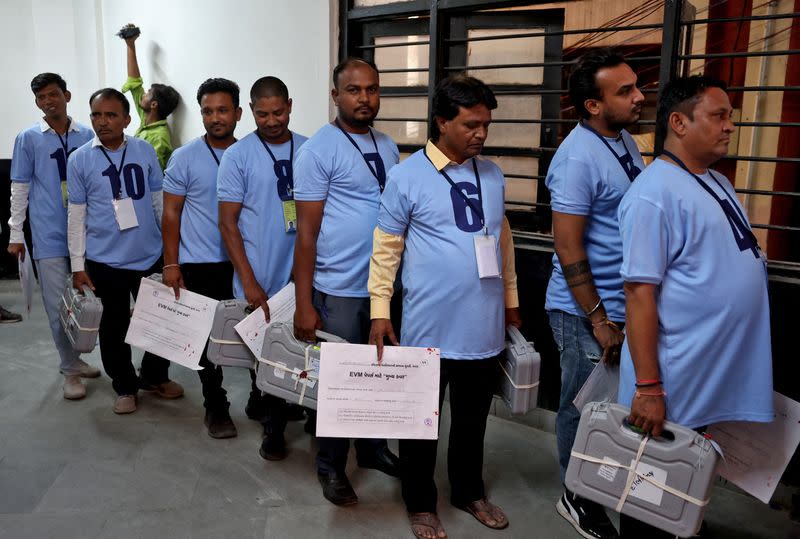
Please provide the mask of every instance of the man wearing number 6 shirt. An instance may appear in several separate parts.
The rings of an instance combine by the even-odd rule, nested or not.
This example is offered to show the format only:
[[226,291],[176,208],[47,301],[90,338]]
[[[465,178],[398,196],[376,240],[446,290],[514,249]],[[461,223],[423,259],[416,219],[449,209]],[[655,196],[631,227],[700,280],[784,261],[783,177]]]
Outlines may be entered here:
[[88,285],[104,303],[99,330],[101,358],[118,396],[112,410],[120,415],[136,411],[138,390],[152,391],[162,398],[176,398],[183,395],[183,387],[168,379],[168,361],[149,353],[143,355],[140,381],[132,364],[130,346],[124,342],[130,320],[130,295],[137,296],[141,278],[160,271],[161,239],[160,235],[162,174],[153,148],[145,141],[125,136],[124,130],[130,122],[130,103],[118,90],[107,88],[96,91],[90,98],[91,118],[96,137],[74,152],[68,162],[68,242],[73,274],[73,285],[79,290]]
[[25,257],[23,226],[28,208],[33,238],[33,256],[36,261],[43,300],[53,340],[60,357],[60,370],[65,378],[63,393],[65,399],[81,399],[87,394],[80,377],[92,378],[100,376],[100,370],[85,363],[73,349],[60,323],[59,314],[62,293],[70,273],[67,244],[66,172],[68,155],[93,138],[93,133],[89,128],[73,121],[67,114],[67,105],[71,98],[64,78],[54,73],[40,73],[30,82],[37,106],[45,115],[37,124],[20,133],[15,140],[11,170],[11,216],[9,220],[10,234],[8,252],[21,260]]

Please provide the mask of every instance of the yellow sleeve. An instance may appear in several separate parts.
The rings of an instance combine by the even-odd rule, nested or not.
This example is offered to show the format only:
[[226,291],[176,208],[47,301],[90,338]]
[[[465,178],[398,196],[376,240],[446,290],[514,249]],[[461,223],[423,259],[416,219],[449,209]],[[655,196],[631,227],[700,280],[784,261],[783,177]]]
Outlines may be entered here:
[[376,227],[373,234],[373,252],[371,256],[369,269],[368,288],[371,304],[371,319],[390,319],[390,303],[393,292],[394,281],[400,264],[404,246],[404,236],[391,234],[385,232]]
[[519,307],[518,291],[517,284],[517,277],[515,269],[515,255],[513,238],[508,220],[504,216],[501,232],[500,241],[500,245],[502,260],[502,276],[504,284],[505,298],[505,308],[514,308]]

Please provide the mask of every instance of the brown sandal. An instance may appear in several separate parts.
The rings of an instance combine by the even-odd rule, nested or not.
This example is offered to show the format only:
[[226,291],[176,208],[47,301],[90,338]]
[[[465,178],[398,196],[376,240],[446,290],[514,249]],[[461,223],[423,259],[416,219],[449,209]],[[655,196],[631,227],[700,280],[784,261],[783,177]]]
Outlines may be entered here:
[[[456,507],[469,513],[482,524],[490,528],[499,530],[508,527],[509,522],[505,514],[500,507],[489,502],[485,497],[478,500]],[[480,514],[488,514],[488,519],[481,518]],[[493,520],[494,524],[489,523]]]
[[408,513],[408,516],[412,532],[417,539],[430,539],[421,532],[418,532],[414,527],[422,527],[431,530],[435,539],[446,539],[447,535],[436,513],[426,512],[422,512],[418,513]]

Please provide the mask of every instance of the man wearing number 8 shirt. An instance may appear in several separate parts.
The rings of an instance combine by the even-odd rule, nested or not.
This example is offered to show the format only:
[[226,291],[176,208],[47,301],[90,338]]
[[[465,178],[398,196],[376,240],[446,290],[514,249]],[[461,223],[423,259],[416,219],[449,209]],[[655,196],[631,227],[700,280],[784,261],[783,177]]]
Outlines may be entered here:
[[[288,284],[291,276],[295,233],[294,225],[293,164],[295,153],[305,142],[307,138],[288,129],[292,105],[286,85],[279,78],[268,76],[256,80],[250,90],[250,106],[257,129],[227,149],[221,160],[217,180],[217,196],[219,203],[219,225],[223,240],[234,269],[234,297],[245,300],[252,306],[261,309],[269,319],[267,299]],[[287,418],[287,402],[270,394],[258,399],[252,392],[245,412],[253,419],[262,419],[265,435],[258,453],[266,460],[282,460],[286,454],[284,434]],[[256,411],[260,407],[261,418]]]
[[131,347],[124,342],[130,320],[130,295],[137,296],[141,278],[162,270],[159,264],[162,246],[160,233],[162,174],[154,150],[147,142],[125,135],[124,130],[130,122],[129,101],[117,90],[105,87],[90,96],[91,118],[96,137],[75,151],[68,161],[68,242],[73,274],[73,285],[80,291],[85,285],[94,290],[104,305],[99,330],[101,358],[118,396],[113,409],[118,415],[136,411],[138,390],[151,391],[164,398],[176,398],[183,395],[183,387],[168,379],[168,361],[149,353],[143,355],[140,380],[131,361]]
[[22,260],[25,255],[23,227],[28,206],[33,237],[33,255],[36,261],[43,300],[52,336],[60,358],[60,370],[65,378],[63,393],[65,399],[80,399],[86,395],[86,389],[79,378],[84,377],[94,378],[100,375],[100,370],[85,363],[73,349],[59,321],[59,307],[62,293],[70,273],[67,244],[66,174],[68,156],[94,136],[90,128],[73,121],[67,114],[67,105],[71,98],[64,78],[54,73],[42,73],[33,78],[31,85],[37,107],[44,113],[44,117],[35,125],[21,132],[15,140],[11,170],[11,213],[8,252]]

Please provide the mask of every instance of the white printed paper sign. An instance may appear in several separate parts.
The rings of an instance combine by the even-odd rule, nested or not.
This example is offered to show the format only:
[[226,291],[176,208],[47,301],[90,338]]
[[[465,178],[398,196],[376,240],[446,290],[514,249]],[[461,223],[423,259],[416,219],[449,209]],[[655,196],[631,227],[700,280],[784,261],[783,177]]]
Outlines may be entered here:
[[[661,505],[663,494],[663,490],[637,475],[634,479],[629,491],[629,496],[644,500],[657,506]],[[648,477],[666,486],[667,474],[665,470],[640,462],[636,468],[638,473],[646,477]],[[635,460],[631,460],[631,466],[635,465]]]

